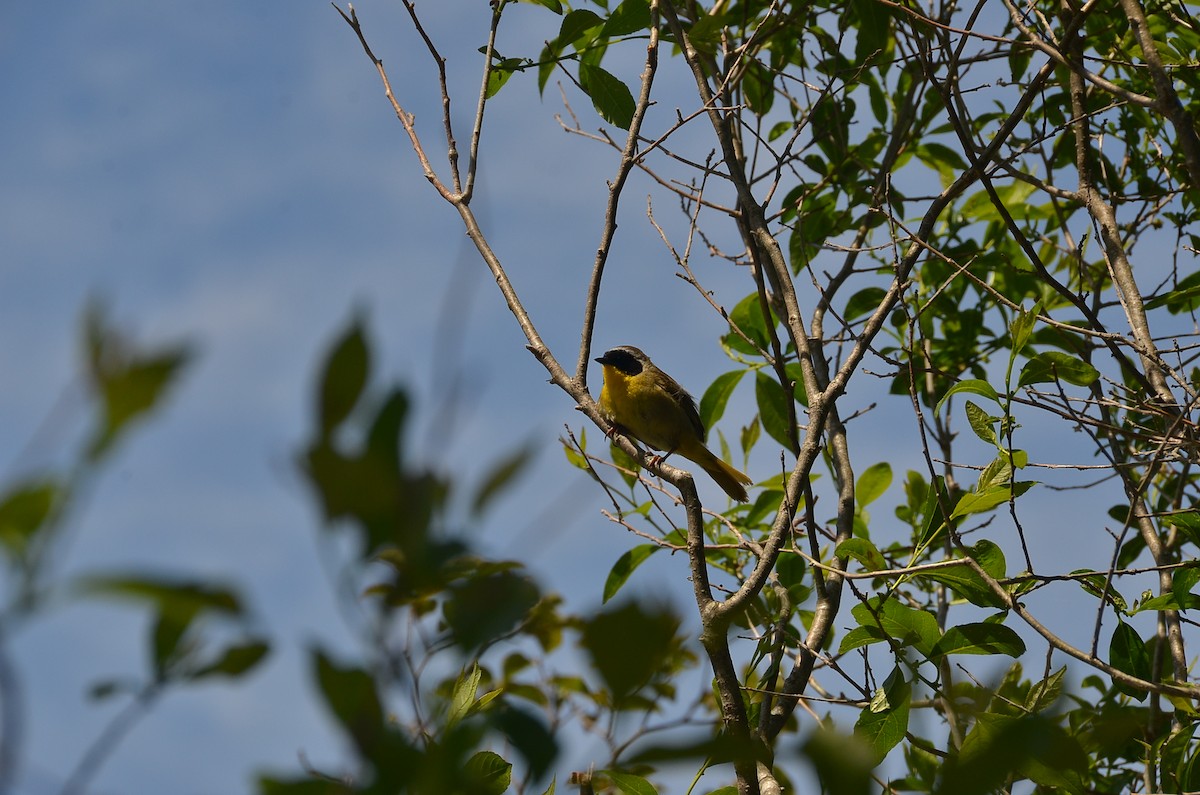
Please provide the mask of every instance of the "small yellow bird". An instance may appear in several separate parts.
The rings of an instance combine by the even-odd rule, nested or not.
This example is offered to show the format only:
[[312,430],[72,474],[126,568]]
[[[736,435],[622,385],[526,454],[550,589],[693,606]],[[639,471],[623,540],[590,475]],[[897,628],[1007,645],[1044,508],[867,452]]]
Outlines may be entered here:
[[641,350],[632,346],[620,346],[609,350],[595,360],[603,365],[603,384],[599,404],[607,419],[623,433],[634,437],[654,449],[665,451],[663,459],[675,452],[701,466],[732,499],[742,502],[749,500],[745,486],[752,483],[751,479],[716,456],[704,445],[705,431],[693,397],[672,378],[655,366]]

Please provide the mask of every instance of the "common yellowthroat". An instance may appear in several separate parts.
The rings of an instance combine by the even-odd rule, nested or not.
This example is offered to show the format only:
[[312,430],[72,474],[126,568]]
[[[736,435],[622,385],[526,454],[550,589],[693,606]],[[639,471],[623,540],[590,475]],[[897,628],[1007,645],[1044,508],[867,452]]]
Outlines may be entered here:
[[603,384],[599,404],[608,419],[621,431],[636,438],[654,449],[665,451],[664,458],[676,452],[702,467],[732,499],[742,502],[749,500],[745,486],[752,483],[751,479],[716,456],[704,445],[705,431],[693,397],[673,379],[653,364],[641,350],[632,346],[620,346],[609,350],[595,360],[603,365]]

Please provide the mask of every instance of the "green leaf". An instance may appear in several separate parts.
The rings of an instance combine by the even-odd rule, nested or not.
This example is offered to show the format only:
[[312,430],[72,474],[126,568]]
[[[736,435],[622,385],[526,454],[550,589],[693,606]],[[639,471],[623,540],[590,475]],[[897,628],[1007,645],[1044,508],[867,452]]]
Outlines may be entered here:
[[[1165,515],[1162,521],[1179,529],[1187,538],[1193,544],[1200,546],[1200,511],[1194,509],[1177,513]],[[0,527],[3,528],[3,520],[0,518]],[[2,509],[0,509],[0,516],[4,515]],[[1,528],[0,536],[3,532]]]
[[315,649],[312,653],[315,678],[327,705],[342,728],[353,741],[361,754],[369,759],[381,742],[385,729],[385,713],[379,698],[374,679],[364,670],[351,666],[341,667],[322,651]]
[[699,404],[699,412],[704,429],[711,429],[723,416],[727,403],[732,393],[746,372],[743,368],[725,373],[717,377],[704,392]]
[[843,654],[856,648],[886,641],[890,636],[877,626],[860,626],[854,628],[844,635],[839,645],[838,653]]
[[215,676],[224,676],[234,678],[241,676],[254,668],[266,657],[270,649],[269,644],[260,640],[228,647],[218,659],[210,664],[191,672],[190,676],[193,680]]
[[747,105],[754,114],[762,116],[770,112],[775,97],[774,84],[774,75],[772,71],[753,58],[749,58],[746,62],[746,69],[743,75],[742,84],[743,94]]
[[[564,44],[574,44],[578,47],[587,42],[581,41],[584,37],[585,32],[604,26],[604,20],[595,13],[586,9],[578,9],[568,13],[562,20],[557,40]],[[588,36],[586,41],[590,42],[594,36]]]
[[598,614],[585,620],[581,632],[581,643],[588,652],[593,665],[601,676],[610,693],[614,704],[619,704],[647,684],[665,669],[674,646],[680,620],[670,611],[659,607],[645,608],[634,602]]
[[1002,452],[981,471],[974,492],[982,493],[992,488],[997,487],[1007,486],[1011,480],[1012,474],[1012,467],[1007,456]]
[[789,415],[789,404],[793,399],[778,382],[761,371],[756,371],[755,376],[756,399],[763,428],[766,433],[786,449],[792,449],[794,435],[793,421]]
[[648,30],[651,21],[649,4],[647,0],[623,0],[604,24],[600,34],[601,38],[624,36]]
[[474,576],[453,585],[443,610],[447,623],[453,632],[454,641],[464,650],[474,650],[510,632],[523,621],[538,602],[539,592],[536,585],[529,579],[514,572],[503,570]]
[[1064,666],[1032,686],[1029,691],[1025,701],[1025,708],[1031,713],[1040,712],[1053,706],[1057,701],[1062,692],[1066,670]]
[[[979,221],[1000,221],[1001,217],[987,190],[980,190],[962,203],[961,212],[966,218]],[[1035,185],[1019,181],[1014,181],[1004,185],[996,184],[995,191],[1001,204],[1008,209],[1014,216],[1018,216],[1016,209],[1027,204],[1027,199],[1037,190]],[[1023,213],[1018,217],[1024,217]]]
[[837,547],[835,554],[841,558],[852,558],[858,561],[869,571],[879,571],[887,568],[887,561],[871,541],[865,538],[857,537],[852,537],[840,543]]
[[1031,310],[1027,311],[1022,308],[1012,322],[1009,329],[1012,341],[1010,355],[1014,357],[1022,351],[1029,340],[1037,321],[1038,317],[1042,310],[1042,302],[1038,301]]
[[852,614],[861,627],[878,627],[903,645],[910,645],[928,657],[942,635],[933,614],[901,604],[894,599],[876,596],[854,606]]
[[849,322],[872,313],[882,304],[887,294],[885,290],[879,287],[867,287],[853,294],[848,301],[843,311],[844,321]]
[[489,71],[485,94],[488,99],[493,98],[509,80],[514,72],[526,64],[523,60],[515,58],[509,58],[494,64]]
[[620,589],[632,574],[644,561],[661,548],[655,544],[644,544],[631,548],[620,556],[610,571],[605,583],[602,603],[607,603]]
[[[959,596],[979,607],[1006,608],[1007,604],[1002,597],[994,593],[981,576],[965,562],[962,565],[919,572],[914,577],[941,583],[949,587]],[[994,543],[985,539],[967,549],[968,553],[988,575],[995,579],[1005,578],[1006,564],[1002,550]]]
[[946,188],[956,180],[958,176],[967,170],[968,166],[959,152],[943,144],[932,142],[918,144],[913,150],[919,160],[937,172],[942,187]]
[[871,0],[850,0],[859,22],[856,38],[855,60],[856,64],[877,63],[887,54],[889,42],[889,30],[890,16],[883,6]]
[[972,401],[966,400],[965,409],[970,427],[980,439],[993,445],[999,443],[993,426],[1001,419],[990,415]]
[[193,356],[192,348],[185,344],[177,344],[150,351],[139,351],[117,331],[108,325],[101,310],[93,305],[85,315],[85,342],[91,386],[100,399],[103,417],[93,432],[86,454],[89,459],[95,461],[108,451],[131,423],[157,406],[170,386]]
[[558,752],[558,742],[541,719],[525,711],[508,705],[487,712],[488,724],[503,736],[506,740],[524,759],[530,775],[533,779],[540,779],[553,762]]
[[479,751],[470,757],[465,764],[465,770],[472,785],[471,794],[476,795],[503,795],[511,785],[511,778],[512,764],[507,762],[497,754],[491,751]]
[[944,476],[937,476],[931,487],[927,489],[921,513],[924,520],[917,543],[919,549],[927,548],[946,528],[948,522],[941,505],[949,502],[950,497],[947,493]]
[[[1111,638],[1109,650],[1110,665],[1122,672],[1146,681],[1154,681],[1151,655],[1137,631],[1123,621],[1119,621]],[[1144,701],[1148,695],[1145,691],[1114,680],[1114,686],[1122,692],[1140,701]]]
[[90,577],[80,580],[77,587],[82,594],[127,598],[153,604],[161,612],[179,615],[192,615],[209,611],[234,616],[242,614],[243,608],[241,601],[234,591],[208,582],[158,577],[130,575],[110,575]]
[[1039,716],[1013,716],[990,713],[981,713],[976,716],[976,723],[965,739],[958,754],[950,756],[943,767],[941,792],[971,795],[992,792],[1015,776],[1024,777],[1044,786],[1070,792],[1086,792],[1080,773],[1087,768],[1088,759],[1077,740],[1052,722]]
[[[769,329],[758,294],[750,293],[736,304],[729,314],[730,325],[739,330],[753,341],[753,345],[747,343],[741,335],[731,330],[723,339],[724,343],[733,350],[748,356],[759,356],[761,350],[770,350],[770,338]],[[770,311],[771,328],[778,323],[778,318]]]
[[954,394],[965,392],[986,397],[999,403],[999,395],[986,380],[971,379],[955,383],[939,401],[935,409],[935,413],[940,414],[945,402]]
[[629,773],[612,770],[598,771],[609,777],[621,792],[627,795],[658,795],[657,791],[649,781],[639,776]]
[[476,701],[478,690],[482,677],[482,672],[478,664],[473,662],[470,668],[463,671],[456,680],[452,693],[450,706],[446,718],[447,729],[462,721],[470,712]]
[[1174,289],[1162,295],[1156,296],[1145,301],[1145,309],[1149,310],[1165,306],[1171,314],[1194,311],[1200,304],[1200,271],[1189,275],[1180,281]]
[[1022,369],[1018,382],[1018,387],[1039,383],[1049,383],[1060,379],[1076,386],[1084,387],[1089,386],[1099,379],[1099,370],[1078,358],[1059,351],[1044,351],[1030,358]]
[[467,777],[472,785],[472,795],[504,795],[512,783],[512,765],[506,762],[498,753],[490,751],[479,751],[472,755],[466,765]]
[[531,445],[526,445],[496,462],[485,477],[472,502],[471,515],[475,518],[480,517],[494,498],[509,488],[532,461],[535,448]]
[[982,492],[968,492],[961,497],[951,514],[951,519],[986,512],[1008,502],[1010,497],[1014,499],[1020,496],[1030,489],[1037,482],[1013,482],[1011,487],[1007,484],[990,487]]
[[590,97],[597,112],[607,121],[622,129],[628,130],[632,120],[636,104],[632,94],[627,86],[613,75],[597,65],[581,62],[579,69],[581,87]]
[[0,543],[13,555],[20,556],[24,554],[29,543],[43,527],[49,518],[55,505],[63,496],[63,487],[51,478],[34,478],[13,486],[0,501]]
[[319,427],[323,436],[327,436],[348,417],[360,399],[368,379],[369,367],[369,348],[360,322],[356,318],[334,345],[325,362],[320,380],[318,412]]
[[989,655],[1002,654],[1017,658],[1025,654],[1025,645],[1015,631],[1002,624],[983,622],[972,623],[950,627],[936,645],[931,656],[936,658],[953,654]]
[[899,667],[895,667],[881,688],[876,691],[869,706],[863,709],[855,725],[855,734],[866,741],[873,752],[876,765],[881,763],[887,755],[905,736],[908,726],[911,697],[911,685],[904,677]]
[[891,466],[886,462],[880,462],[869,466],[858,479],[856,484],[855,491],[856,504],[860,508],[870,504],[883,495],[892,482],[893,476]]

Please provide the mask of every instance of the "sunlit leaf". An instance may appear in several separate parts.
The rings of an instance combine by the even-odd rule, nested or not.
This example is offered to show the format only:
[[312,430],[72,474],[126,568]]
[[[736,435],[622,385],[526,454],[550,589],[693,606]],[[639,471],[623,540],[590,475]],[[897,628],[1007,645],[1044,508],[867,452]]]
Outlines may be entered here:
[[855,735],[865,740],[874,753],[876,763],[882,762],[889,752],[904,738],[908,728],[909,710],[911,698],[911,685],[905,678],[899,667],[895,667],[875,694],[881,698],[873,698],[871,704],[860,713],[855,725]]
[[1059,351],[1043,351],[1030,359],[1021,370],[1018,386],[1021,387],[1037,383],[1049,383],[1060,379],[1076,386],[1088,387],[1099,378],[1099,371],[1090,364],[1078,358]]
[[628,550],[620,556],[610,571],[605,583],[602,602],[606,603],[617,593],[636,569],[655,552],[662,548],[655,544],[642,544]]

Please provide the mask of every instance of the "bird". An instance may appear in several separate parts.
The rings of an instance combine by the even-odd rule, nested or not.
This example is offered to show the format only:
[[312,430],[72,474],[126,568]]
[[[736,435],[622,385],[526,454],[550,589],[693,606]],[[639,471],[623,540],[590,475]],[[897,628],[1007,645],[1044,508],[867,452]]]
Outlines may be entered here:
[[706,433],[693,397],[676,381],[660,369],[637,347],[623,345],[610,349],[595,360],[603,367],[603,383],[599,403],[602,413],[615,429],[665,453],[659,462],[675,452],[699,465],[732,499],[741,502],[749,501],[745,486],[752,483],[751,478],[728,464],[709,450],[704,443]]

